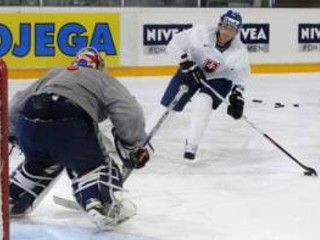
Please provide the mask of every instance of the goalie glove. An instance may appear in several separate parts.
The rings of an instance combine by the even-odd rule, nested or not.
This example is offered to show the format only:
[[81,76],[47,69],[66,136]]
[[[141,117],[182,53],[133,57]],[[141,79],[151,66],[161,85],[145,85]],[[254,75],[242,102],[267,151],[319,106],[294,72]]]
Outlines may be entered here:
[[130,168],[134,168],[138,169],[144,167],[145,165],[149,160],[154,151],[154,150],[151,144],[149,143],[145,146],[135,146],[129,145],[127,144],[123,141],[116,135],[114,135],[114,140],[116,149],[119,156],[125,167]]
[[180,61],[179,64],[182,72],[185,76],[188,82],[189,81],[194,81],[199,84],[201,84],[201,79],[206,82],[206,78],[203,72],[199,66],[193,61],[192,61],[187,53],[185,53],[180,57]]
[[238,86],[234,86],[229,97],[229,100],[230,104],[227,109],[227,114],[234,118],[235,119],[239,119],[241,118],[243,114],[244,104],[244,99],[242,95],[243,90],[239,87]]

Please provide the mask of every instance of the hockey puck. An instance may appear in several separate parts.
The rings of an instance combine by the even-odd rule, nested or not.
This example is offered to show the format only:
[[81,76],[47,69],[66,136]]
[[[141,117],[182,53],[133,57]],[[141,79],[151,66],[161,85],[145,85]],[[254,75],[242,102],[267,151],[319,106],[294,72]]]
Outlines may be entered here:
[[299,104],[293,104],[293,107],[299,107]]
[[274,108],[280,108],[285,107],[285,105],[281,103],[277,102],[276,102],[274,106]]
[[263,101],[264,100],[254,99],[253,98],[252,102],[257,103],[262,103]]

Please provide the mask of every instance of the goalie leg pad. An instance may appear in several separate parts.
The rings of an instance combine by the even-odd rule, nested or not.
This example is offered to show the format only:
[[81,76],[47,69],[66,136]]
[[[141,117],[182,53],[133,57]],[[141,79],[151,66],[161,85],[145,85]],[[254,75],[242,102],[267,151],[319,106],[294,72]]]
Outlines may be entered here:
[[17,168],[11,175],[9,181],[10,182],[9,186],[10,198],[9,202],[10,214],[11,217],[18,217],[23,216],[29,213],[34,209],[43,198],[55,182],[55,181],[62,171],[63,170],[63,166],[59,164],[53,165],[48,167],[44,167],[39,173],[39,165],[34,169],[32,163],[24,162],[17,167]]
[[[81,176],[78,176],[73,179],[72,178],[74,194],[77,202],[83,210],[87,213],[89,218],[99,229],[106,230],[111,230],[116,225],[131,217],[135,212],[134,204],[127,200],[120,199],[116,196],[121,195],[122,187],[122,177],[119,169],[112,159],[109,159],[106,163]],[[131,203],[129,209],[123,204],[128,201]]]
[[75,197],[79,205],[86,211],[87,202],[91,202],[91,199],[96,199],[104,203],[112,204],[113,200],[113,192],[122,190],[122,177],[120,171],[118,167],[113,160],[109,159],[108,158],[107,162],[94,169],[87,173],[83,175],[74,177],[72,180],[72,185]]

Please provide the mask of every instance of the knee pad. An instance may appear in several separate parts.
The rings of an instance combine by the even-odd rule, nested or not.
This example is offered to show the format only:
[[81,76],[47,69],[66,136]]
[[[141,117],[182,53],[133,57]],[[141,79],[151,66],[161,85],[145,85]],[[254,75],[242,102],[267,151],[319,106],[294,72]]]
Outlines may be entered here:
[[38,204],[52,186],[55,179],[59,176],[63,169],[63,166],[59,164],[54,165],[45,168],[41,171],[40,175],[38,170],[36,175],[32,173],[32,167],[28,170],[26,170],[26,163],[24,162],[18,166],[11,175],[9,181],[9,193],[10,197],[9,202],[10,216],[15,217],[23,216],[31,212]]
[[81,176],[77,176],[72,179],[72,185],[75,197],[78,204],[86,211],[89,209],[92,202],[99,202],[103,205],[111,205],[115,200],[113,193],[117,191],[121,191],[123,182],[120,170],[113,160],[109,159],[107,162],[100,166]]

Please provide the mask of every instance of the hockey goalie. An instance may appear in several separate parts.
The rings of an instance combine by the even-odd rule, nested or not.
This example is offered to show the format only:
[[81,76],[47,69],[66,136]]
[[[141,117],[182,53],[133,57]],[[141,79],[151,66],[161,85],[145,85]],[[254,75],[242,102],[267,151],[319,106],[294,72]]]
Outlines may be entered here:
[[19,145],[25,157],[23,161],[12,173],[10,177],[10,217],[22,217],[34,210],[37,205],[52,186],[52,185],[65,168],[71,180],[72,189],[77,204],[87,215],[92,222],[100,229],[109,230],[118,224],[130,218],[135,212],[134,204],[122,195],[123,180],[120,168],[109,154],[101,138],[98,124],[108,118],[114,126],[114,134],[118,140],[117,144],[126,154],[125,163],[134,168],[141,168],[145,166],[152,152],[151,148],[141,144],[146,137],[143,112],[138,102],[120,82],[104,72],[105,65],[102,56],[96,49],[89,47],[80,51],[71,65],[64,68],[54,68],[41,78],[22,91],[16,93],[9,105],[9,142]]

